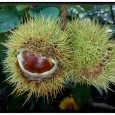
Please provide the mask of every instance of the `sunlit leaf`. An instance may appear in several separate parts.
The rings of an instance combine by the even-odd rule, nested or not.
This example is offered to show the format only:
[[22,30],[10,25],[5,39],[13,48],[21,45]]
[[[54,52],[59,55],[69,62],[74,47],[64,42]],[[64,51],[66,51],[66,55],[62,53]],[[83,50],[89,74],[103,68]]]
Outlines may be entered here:
[[16,7],[17,11],[21,11],[26,9],[27,8],[31,6],[29,5],[17,5]]

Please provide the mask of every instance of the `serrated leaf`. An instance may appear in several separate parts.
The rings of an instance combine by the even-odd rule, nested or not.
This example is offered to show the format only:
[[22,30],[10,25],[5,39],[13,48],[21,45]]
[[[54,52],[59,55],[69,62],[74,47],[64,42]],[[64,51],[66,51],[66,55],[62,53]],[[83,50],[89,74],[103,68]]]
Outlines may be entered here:
[[72,93],[73,95],[73,97],[75,101],[77,106],[80,108],[90,99],[91,99],[91,94],[90,87],[84,84],[80,85],[82,84],[77,84],[75,89],[74,89]]
[[19,13],[15,11],[4,10],[0,10],[0,33],[9,31],[10,30],[14,28],[20,23],[22,22],[22,18],[20,14],[21,13]]

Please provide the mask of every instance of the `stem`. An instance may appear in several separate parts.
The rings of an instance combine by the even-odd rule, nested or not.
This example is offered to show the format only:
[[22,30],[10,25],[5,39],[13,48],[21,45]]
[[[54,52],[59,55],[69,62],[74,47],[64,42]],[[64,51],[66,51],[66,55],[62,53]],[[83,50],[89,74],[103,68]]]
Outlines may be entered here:
[[67,19],[67,12],[65,6],[66,5],[61,5],[60,8],[61,12],[60,19],[61,22],[60,23],[61,29],[64,30],[66,26],[68,20]]
[[112,7],[112,5],[110,5],[110,9],[113,22],[113,23],[115,27],[115,20],[114,13]]

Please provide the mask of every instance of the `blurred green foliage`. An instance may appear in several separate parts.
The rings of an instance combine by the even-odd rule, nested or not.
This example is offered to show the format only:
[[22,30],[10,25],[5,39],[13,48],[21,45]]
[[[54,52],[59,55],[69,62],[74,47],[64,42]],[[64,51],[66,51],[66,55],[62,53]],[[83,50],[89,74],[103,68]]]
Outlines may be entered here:
[[[49,15],[50,15],[52,19],[58,18],[59,14],[59,9],[55,7],[47,7],[43,9],[38,11],[29,10],[28,12],[31,17],[38,19],[40,14],[44,15],[46,19]],[[38,8],[39,8],[39,7],[38,6]]]
[[87,102],[91,100],[91,91],[90,87],[84,84],[80,85],[82,84],[77,84],[72,93],[73,95],[73,97],[77,106],[80,108]]
[[[53,20],[59,17],[61,13],[60,6],[62,4],[45,4],[37,3],[35,4],[21,4],[17,5],[13,4],[0,4],[0,43],[2,42],[6,42],[4,41],[7,40],[7,36],[6,36],[9,32],[9,31],[14,29],[20,24],[23,22],[25,21],[23,20],[26,16],[38,19],[40,14],[44,15],[46,19],[49,16],[51,16]],[[100,25],[102,26],[105,24],[106,24],[111,28],[107,31],[113,34],[112,35],[111,38],[114,39],[115,37],[115,5],[109,5],[89,4],[80,4],[76,3],[74,4],[66,4],[67,16],[67,17],[71,22],[71,20],[76,18],[83,19],[85,18],[90,19],[97,19]],[[29,109],[31,112],[33,109],[34,108],[35,109],[35,99],[33,98],[25,105],[27,106],[22,107],[23,99],[24,101],[24,96],[17,97],[11,96],[9,96],[7,102],[6,108],[3,109],[6,111],[25,111]],[[87,102],[92,99],[90,86],[89,87],[85,85],[77,84],[76,87],[71,89],[72,91],[72,96],[73,96],[76,103],[79,107],[80,108]],[[0,66],[1,66],[0,71],[0,97],[2,94],[1,92],[4,92],[7,97],[10,92],[11,94],[10,90],[12,90],[12,87],[7,84],[2,82],[5,80],[5,76],[9,76],[9,73],[3,74],[3,66],[1,63],[4,58],[5,58],[6,54],[4,52],[8,49],[6,48],[0,44]],[[53,107],[53,103],[51,99],[50,99],[48,104],[46,101],[45,103],[41,97],[39,100],[38,108],[38,112],[41,108],[41,111],[54,110],[56,109],[54,108]],[[9,92],[7,89],[6,91],[6,86],[10,87],[10,88]],[[100,93],[102,96],[102,92],[100,89]]]

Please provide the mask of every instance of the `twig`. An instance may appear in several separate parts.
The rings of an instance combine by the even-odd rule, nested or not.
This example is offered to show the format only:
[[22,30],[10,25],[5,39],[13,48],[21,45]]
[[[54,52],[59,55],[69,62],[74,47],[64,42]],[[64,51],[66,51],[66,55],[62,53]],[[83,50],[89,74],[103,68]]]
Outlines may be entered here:
[[109,109],[115,110],[115,107],[112,106],[105,103],[100,103],[95,102],[91,103],[91,105],[98,108]]
[[64,30],[66,26],[68,20],[67,19],[67,12],[65,6],[66,5],[61,5],[60,8],[61,12],[62,12],[60,16],[60,22],[61,20],[60,25],[62,30]]

